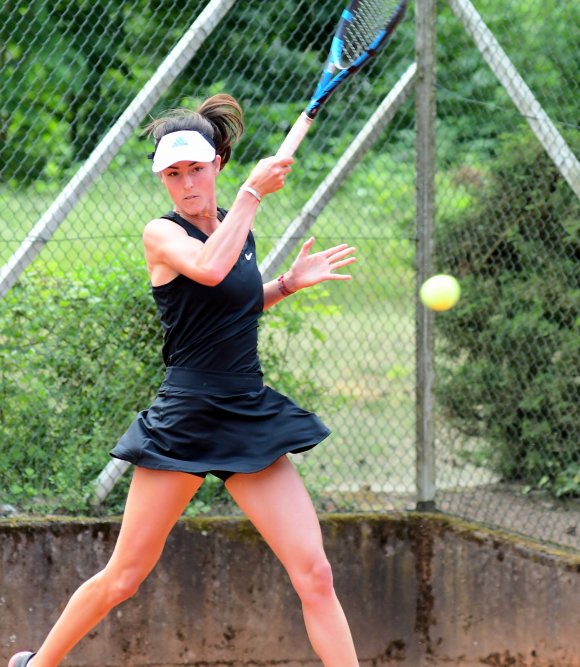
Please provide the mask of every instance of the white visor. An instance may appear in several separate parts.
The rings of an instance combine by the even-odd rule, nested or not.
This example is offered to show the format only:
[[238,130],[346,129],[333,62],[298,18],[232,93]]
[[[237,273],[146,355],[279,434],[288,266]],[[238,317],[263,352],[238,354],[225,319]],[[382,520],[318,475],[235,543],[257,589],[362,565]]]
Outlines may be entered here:
[[184,161],[195,162],[212,162],[216,157],[215,147],[200,133],[196,131],[176,131],[163,136],[157,145],[154,156],[152,170],[154,173],[158,173],[170,166],[178,162]]

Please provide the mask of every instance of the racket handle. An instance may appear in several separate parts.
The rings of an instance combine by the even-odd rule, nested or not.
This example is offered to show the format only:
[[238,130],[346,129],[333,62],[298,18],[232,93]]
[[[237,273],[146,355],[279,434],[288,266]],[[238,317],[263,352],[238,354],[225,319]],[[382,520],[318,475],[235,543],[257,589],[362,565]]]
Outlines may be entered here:
[[296,121],[276,153],[276,157],[283,158],[292,157],[296,151],[306,134],[311,124],[313,119],[308,117],[304,111]]

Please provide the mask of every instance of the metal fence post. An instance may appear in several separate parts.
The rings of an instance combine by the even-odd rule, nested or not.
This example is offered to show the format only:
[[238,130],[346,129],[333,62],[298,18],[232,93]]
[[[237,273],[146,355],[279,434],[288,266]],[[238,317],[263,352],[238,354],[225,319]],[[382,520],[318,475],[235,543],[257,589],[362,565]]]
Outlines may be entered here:
[[[436,109],[435,90],[436,0],[423,0],[416,4],[416,51],[417,77],[415,110],[416,114],[416,230],[417,236],[416,259],[416,294],[422,284],[433,272],[433,245],[435,210],[435,131]],[[416,298],[416,464],[417,510],[428,510],[435,508],[434,398],[434,322],[433,313],[429,311]]]

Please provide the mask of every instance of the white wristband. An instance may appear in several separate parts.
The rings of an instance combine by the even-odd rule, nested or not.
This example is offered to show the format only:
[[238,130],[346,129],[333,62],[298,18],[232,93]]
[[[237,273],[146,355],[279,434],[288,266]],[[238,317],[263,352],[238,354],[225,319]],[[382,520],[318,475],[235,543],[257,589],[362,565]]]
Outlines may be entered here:
[[243,185],[241,188],[242,191],[246,191],[247,192],[256,198],[258,202],[262,202],[262,196],[258,191],[251,187],[247,185]]

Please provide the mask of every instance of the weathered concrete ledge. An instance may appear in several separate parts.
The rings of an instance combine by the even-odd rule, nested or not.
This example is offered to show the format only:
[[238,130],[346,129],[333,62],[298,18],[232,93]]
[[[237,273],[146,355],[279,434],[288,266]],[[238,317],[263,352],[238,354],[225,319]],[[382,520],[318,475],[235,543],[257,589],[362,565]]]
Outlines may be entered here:
[[[580,557],[442,516],[409,514],[327,516],[321,518],[328,554],[334,569],[336,587],[350,621],[362,664],[399,666],[446,665],[508,667],[580,667]],[[283,570],[247,521],[235,519],[184,519],[173,529],[159,565],[136,596],[113,611],[69,656],[65,662],[72,667],[274,665],[289,667],[319,665],[307,642],[298,600]],[[118,520],[43,520],[33,521],[1,520],[0,530],[0,660],[4,663],[15,650],[37,646],[78,584],[106,565],[120,527]]]

